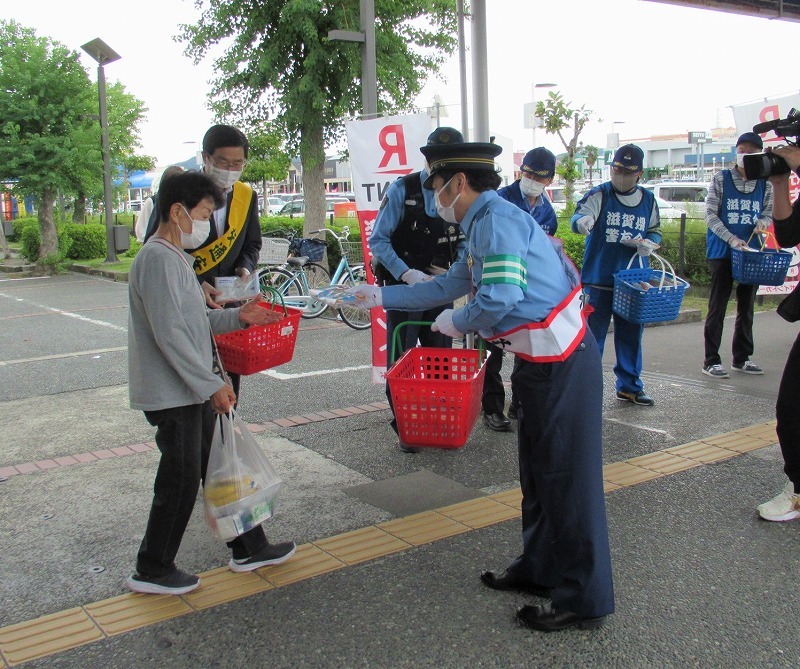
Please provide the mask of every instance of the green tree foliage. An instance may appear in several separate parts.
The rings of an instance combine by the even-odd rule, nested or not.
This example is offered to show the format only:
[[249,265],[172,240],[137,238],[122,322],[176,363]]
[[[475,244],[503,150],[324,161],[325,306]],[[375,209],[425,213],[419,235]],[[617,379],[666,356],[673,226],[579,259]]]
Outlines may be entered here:
[[[538,102],[536,106],[536,116],[542,118],[544,127],[548,134],[556,134],[559,138],[566,151],[566,158],[559,163],[558,172],[566,181],[565,192],[568,212],[574,211],[573,195],[575,182],[581,175],[575,158],[582,146],[579,142],[580,134],[594,113],[583,106],[574,109],[571,102],[567,102],[560,93],[550,91],[546,100]],[[568,139],[565,133],[569,128],[572,132],[572,137]]]
[[[180,37],[187,45],[187,53],[198,62],[215,46],[223,44],[226,50],[214,62],[219,75],[212,85],[213,108],[219,117],[246,128],[255,126],[270,118],[284,131],[287,150],[301,156],[306,203],[306,232],[321,226],[325,215],[323,176],[325,145],[342,136],[344,118],[357,115],[361,104],[361,44],[328,41],[329,30],[360,30],[359,0],[277,0],[255,3],[245,0],[217,0],[207,3],[197,0],[203,11],[197,25],[183,25]],[[404,109],[416,97],[427,79],[456,47],[456,4],[450,0],[375,0],[376,57],[380,113]]]
[[247,132],[249,147],[248,157],[245,169],[242,176],[243,180],[250,183],[262,183],[262,193],[267,194],[266,182],[282,181],[285,177],[290,166],[290,157],[283,148],[283,141],[282,134],[275,128],[267,125],[266,129],[257,129]]
[[593,182],[593,168],[596,163],[600,153],[600,149],[593,145],[586,145],[583,149],[586,164],[589,169],[589,185],[591,186]]
[[34,31],[11,21],[0,21],[0,90],[12,92],[0,94],[0,178],[16,181],[13,192],[21,194],[36,194],[41,240],[39,259],[55,255],[58,251],[58,238],[53,218],[53,205],[58,189],[70,191],[91,163],[94,148],[82,142],[89,136],[91,86],[76,52],[46,38],[37,37]]

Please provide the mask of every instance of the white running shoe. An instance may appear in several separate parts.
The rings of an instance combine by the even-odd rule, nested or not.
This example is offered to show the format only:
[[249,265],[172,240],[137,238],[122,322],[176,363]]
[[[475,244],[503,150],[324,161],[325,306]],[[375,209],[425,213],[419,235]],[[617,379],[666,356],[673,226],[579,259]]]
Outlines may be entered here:
[[756,507],[761,518],[770,521],[786,521],[800,518],[800,494],[794,493],[794,486],[790,480],[786,485],[783,491],[771,500],[761,504]]

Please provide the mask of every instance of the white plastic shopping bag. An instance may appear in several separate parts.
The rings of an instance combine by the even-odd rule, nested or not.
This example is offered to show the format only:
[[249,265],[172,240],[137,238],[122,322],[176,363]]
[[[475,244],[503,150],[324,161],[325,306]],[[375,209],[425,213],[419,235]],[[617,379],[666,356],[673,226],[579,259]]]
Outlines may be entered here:
[[257,526],[274,515],[276,498],[285,484],[276,473],[260,447],[236,413],[232,411],[218,417],[210,453],[208,467],[204,485],[205,514],[208,525],[219,538],[228,541]]

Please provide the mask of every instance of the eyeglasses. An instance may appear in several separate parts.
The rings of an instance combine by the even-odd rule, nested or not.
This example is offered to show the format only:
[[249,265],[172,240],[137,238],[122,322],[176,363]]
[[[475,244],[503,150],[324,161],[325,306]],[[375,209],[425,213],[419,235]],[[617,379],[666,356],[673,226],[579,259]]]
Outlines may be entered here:
[[217,168],[229,171],[237,171],[242,170],[247,162],[243,160],[235,161],[231,162],[224,159],[216,159],[209,155],[210,162]]

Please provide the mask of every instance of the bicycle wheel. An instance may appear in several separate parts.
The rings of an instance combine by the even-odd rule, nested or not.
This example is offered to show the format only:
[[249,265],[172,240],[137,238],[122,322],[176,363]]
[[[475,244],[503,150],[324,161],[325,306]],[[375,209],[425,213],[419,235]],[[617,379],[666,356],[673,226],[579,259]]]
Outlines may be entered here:
[[[359,330],[369,329],[371,325],[370,311],[349,307],[338,308],[339,316],[349,327]],[[350,268],[350,272],[346,274],[340,279],[339,284],[349,288],[362,283],[366,282],[366,273],[363,265],[358,265]]]
[[265,299],[272,301],[273,297],[268,288],[275,289],[284,300],[287,306],[291,306],[296,308],[301,306],[298,301],[292,301],[292,297],[303,295],[303,293],[300,283],[294,275],[288,270],[278,268],[267,271],[261,274],[259,278],[259,284],[264,295]]
[[[323,266],[316,263],[307,263],[302,267],[309,289],[320,289],[329,286],[331,280],[329,272]],[[305,318],[316,318],[323,314],[327,309],[327,305],[320,301],[310,301],[307,308],[302,315]]]

